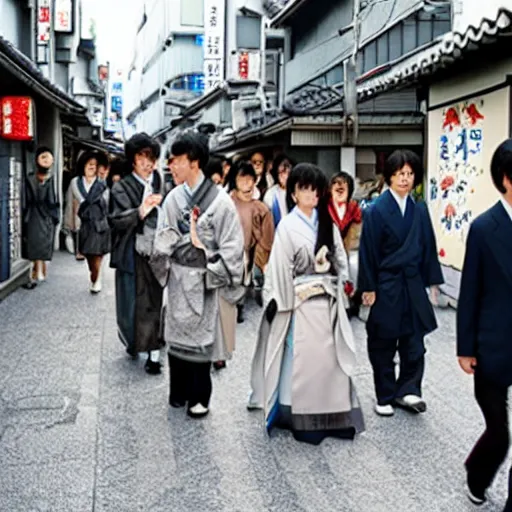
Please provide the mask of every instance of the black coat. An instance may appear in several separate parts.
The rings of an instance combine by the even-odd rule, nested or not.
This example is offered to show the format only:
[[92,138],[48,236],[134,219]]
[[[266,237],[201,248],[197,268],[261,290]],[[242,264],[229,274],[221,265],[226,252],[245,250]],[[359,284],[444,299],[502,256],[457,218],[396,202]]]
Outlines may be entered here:
[[[108,221],[108,193],[106,194],[107,186],[102,182],[96,179],[88,193],[83,188],[79,191],[85,199],[80,205],[78,212],[81,223],[78,238],[78,246],[79,252],[85,256],[92,255],[100,256],[110,252],[110,227]],[[84,182],[80,181],[78,187]]]
[[438,258],[435,238],[428,210],[423,202],[416,203],[409,197],[404,217],[397,203],[389,191],[385,191],[365,212],[359,254],[359,270],[358,289],[362,292],[376,292],[376,301],[370,312],[367,325],[369,335],[381,338],[397,338],[401,336],[415,334],[419,339],[437,327],[435,315],[426,291],[427,287],[444,283]]
[[[119,182],[114,185],[111,191],[110,206],[111,211],[109,221],[112,228],[112,249],[110,267],[130,273],[135,273],[135,238],[138,233],[142,233],[145,222],[156,227],[157,211],[153,210],[143,221],[140,217],[139,210],[144,192],[144,186],[130,173]],[[162,183],[159,173],[155,171],[153,179],[153,193],[161,193]]]
[[512,222],[503,205],[499,202],[474,220],[468,234],[457,312],[457,356],[476,357],[478,367],[486,378],[502,386],[512,386],[512,257]]
[[35,174],[27,178],[26,186],[25,203],[23,214],[23,257],[31,261],[41,260],[48,261],[52,259],[54,245],[56,225],[60,222],[60,205],[55,190],[55,185],[53,176],[51,176],[43,182],[40,182]]

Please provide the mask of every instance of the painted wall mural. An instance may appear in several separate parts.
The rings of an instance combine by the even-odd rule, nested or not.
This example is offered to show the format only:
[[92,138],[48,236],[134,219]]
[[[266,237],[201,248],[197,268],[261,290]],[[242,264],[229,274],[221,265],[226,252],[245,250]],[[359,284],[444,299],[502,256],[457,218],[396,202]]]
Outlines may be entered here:
[[431,167],[428,194],[429,205],[436,231],[440,258],[443,264],[450,265],[460,270],[462,266],[461,253],[465,243],[470,224],[474,216],[472,199],[478,180],[484,173],[484,160],[483,156],[484,140],[485,107],[483,98],[457,104],[443,109],[437,139],[437,152],[436,165]]

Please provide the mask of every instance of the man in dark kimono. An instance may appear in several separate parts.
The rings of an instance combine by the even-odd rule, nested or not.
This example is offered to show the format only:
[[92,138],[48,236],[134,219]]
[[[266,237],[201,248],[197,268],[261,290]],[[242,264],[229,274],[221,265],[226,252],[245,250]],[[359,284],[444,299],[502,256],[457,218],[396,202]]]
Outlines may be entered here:
[[[466,373],[474,376],[474,395],[485,419],[486,429],[474,447],[466,462],[468,493],[469,498],[475,505],[482,505],[486,500],[486,491],[491,485],[500,467],[506,459],[510,443],[508,403],[508,392],[512,382],[512,344],[509,336],[512,331],[512,268],[511,264],[512,250],[512,138],[498,146],[491,163],[491,174],[495,186],[502,196],[496,204],[473,221],[468,235],[457,312],[457,353],[460,365]],[[504,512],[512,512],[512,468],[509,474],[508,498]]]
[[160,335],[160,318],[163,291],[148,263],[151,249],[143,250],[152,239],[157,223],[157,207],[162,201],[161,189],[162,185],[160,176],[154,169],[159,149],[157,144],[144,132],[133,136],[125,145],[126,162],[132,171],[119,182],[114,185],[111,192],[111,209],[110,222],[112,229],[111,267],[116,269],[116,297],[118,333],[129,354],[135,358],[139,352],[149,352],[145,368],[149,374],[161,374],[160,350],[164,344]]
[[[367,322],[368,350],[373,370],[377,398],[376,411],[379,415],[390,416],[394,414],[394,405],[419,413],[426,411],[426,404],[422,397],[421,387],[424,370],[424,336],[437,328],[436,318],[425,288],[432,287],[434,295],[438,293],[437,285],[443,284],[443,277],[437,255],[436,242],[429,214],[425,204],[421,202],[415,203],[410,195],[415,184],[422,181],[422,167],[418,156],[411,151],[400,150],[394,152],[387,161],[384,175],[388,188],[365,212],[359,254],[359,267],[358,288],[363,294],[363,304],[371,308]],[[394,359],[398,350],[400,358],[400,375],[396,380]]]
[[52,151],[47,147],[39,147],[36,152],[36,172],[27,178],[23,219],[24,257],[33,263],[31,280],[25,287],[31,290],[37,285],[37,281],[45,281],[47,274],[47,266],[46,262],[52,259],[54,247],[56,226],[60,220],[60,204],[57,198],[54,180],[51,170],[54,160]]

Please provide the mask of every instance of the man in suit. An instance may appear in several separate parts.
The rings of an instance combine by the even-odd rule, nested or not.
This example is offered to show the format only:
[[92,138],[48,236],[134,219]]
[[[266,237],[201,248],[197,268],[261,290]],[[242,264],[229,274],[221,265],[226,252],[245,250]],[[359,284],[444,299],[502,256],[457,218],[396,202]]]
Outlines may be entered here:
[[[431,288],[436,296],[443,278],[437,254],[435,238],[429,214],[424,203],[415,201],[409,196],[415,184],[421,183],[423,172],[420,158],[410,150],[397,150],[387,160],[384,172],[385,181],[389,188],[365,211],[359,253],[358,289],[362,292],[363,305],[372,307],[366,325],[368,337],[368,352],[373,371],[377,402],[375,408],[376,413],[382,416],[393,416],[395,405],[415,414],[425,412],[427,407],[422,397],[422,382],[425,364],[424,336],[437,328],[437,322],[425,288]],[[398,351],[400,358],[400,375],[396,379],[394,358]]]
[[[474,387],[475,397],[485,419],[486,429],[466,461],[468,496],[473,503],[480,505],[486,501],[486,491],[490,486],[509,449],[509,432],[507,402],[508,387],[512,385],[512,314],[512,138],[502,143],[495,152],[491,164],[491,175],[495,186],[502,196],[494,206],[475,219],[468,234],[457,315],[457,353],[460,365],[466,373],[474,376]],[[504,512],[512,512],[512,470],[509,479],[509,496]]]

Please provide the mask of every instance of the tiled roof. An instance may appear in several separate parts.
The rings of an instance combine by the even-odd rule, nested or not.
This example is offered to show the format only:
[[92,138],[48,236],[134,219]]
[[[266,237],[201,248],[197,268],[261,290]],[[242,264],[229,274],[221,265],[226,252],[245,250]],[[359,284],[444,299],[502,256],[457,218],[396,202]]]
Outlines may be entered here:
[[44,76],[36,64],[7,40],[0,36],[0,65],[4,67],[24,82],[31,88],[61,109],[71,114],[85,115],[86,109],[58,86],[54,84]]
[[442,69],[446,68],[472,51],[480,50],[484,47],[501,39],[512,36],[512,10],[502,8],[497,11],[496,17],[492,19],[483,18],[478,26],[469,26],[463,33],[451,32],[442,37],[432,45],[404,58],[377,68],[360,77],[358,88],[358,100],[364,100],[389,90],[415,81],[422,77],[430,75]]

